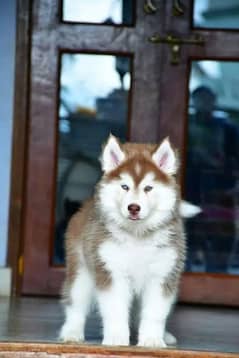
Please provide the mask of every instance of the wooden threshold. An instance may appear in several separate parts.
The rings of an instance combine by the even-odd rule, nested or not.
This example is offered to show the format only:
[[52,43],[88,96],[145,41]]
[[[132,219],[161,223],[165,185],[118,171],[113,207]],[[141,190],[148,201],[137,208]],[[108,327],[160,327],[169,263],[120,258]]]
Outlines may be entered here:
[[202,351],[176,350],[171,349],[157,350],[153,350],[134,347],[125,348],[121,347],[105,347],[94,345],[82,345],[42,343],[36,343],[2,342],[0,345],[0,357],[31,357],[36,358],[49,357],[53,358],[54,357],[74,358],[79,357],[79,358],[88,357],[86,358],[95,357],[147,357],[170,358],[234,358],[239,357],[237,353],[204,352]]

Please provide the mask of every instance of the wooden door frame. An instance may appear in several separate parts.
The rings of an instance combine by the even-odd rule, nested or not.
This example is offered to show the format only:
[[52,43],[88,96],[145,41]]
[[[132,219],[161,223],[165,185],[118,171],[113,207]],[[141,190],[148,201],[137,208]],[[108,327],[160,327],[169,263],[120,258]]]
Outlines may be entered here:
[[[9,224],[8,265],[12,268],[13,274],[13,294],[21,294],[22,268],[19,259],[22,255],[24,240],[23,226],[24,222],[26,197],[26,181],[27,151],[29,135],[29,100],[30,78],[30,60],[31,38],[31,18],[32,8],[30,0],[17,0],[17,31],[15,85],[14,120],[12,156],[11,185],[10,203]],[[239,279],[233,276],[213,274],[206,274],[206,281],[205,274],[195,273],[185,273],[182,280],[181,291],[181,299],[185,302],[216,303],[212,300],[208,299],[208,291],[213,289],[218,298],[217,303],[224,304],[226,296],[226,304],[236,304],[230,289]],[[56,286],[49,290],[47,294],[52,294],[55,288],[59,287],[64,268],[53,267],[50,274],[52,280],[56,282]],[[179,138],[177,128],[174,128],[175,137],[184,142],[177,143],[185,153],[185,136]],[[186,108],[184,115],[185,119],[183,125],[181,122],[180,133],[186,125]],[[165,128],[170,128],[170,124],[167,125],[162,119],[161,125],[165,125]],[[212,32],[210,38],[213,46],[214,36]],[[161,118],[167,118],[164,115],[164,108],[162,108],[162,114]],[[168,15],[172,9],[166,11]],[[238,296],[239,294],[239,284],[238,286]],[[167,61],[170,59],[168,55]],[[163,96],[160,100],[163,101]],[[204,286],[204,291],[201,290]],[[206,30],[200,30],[205,32]]]
[[[27,294],[52,294],[58,292],[62,281],[64,268],[50,265],[51,259],[50,253],[45,251],[49,246],[49,239],[55,223],[54,212],[54,198],[56,170],[57,126],[58,116],[56,84],[60,74],[56,72],[59,51],[63,50],[67,52],[77,49],[81,52],[111,53],[125,55],[137,52],[134,63],[138,73],[145,73],[145,69],[151,69],[145,78],[133,78],[133,89],[137,88],[137,96],[133,96],[132,105],[134,113],[130,122],[131,140],[143,142],[147,141],[157,142],[158,124],[157,118],[152,114],[157,113],[159,105],[157,87],[160,76],[157,70],[158,64],[158,58],[152,54],[152,48],[151,44],[147,40],[147,34],[153,23],[161,28],[162,22],[156,18],[146,15],[140,2],[138,8],[137,24],[136,29],[132,26],[98,26],[94,29],[95,25],[79,24],[72,26],[61,22],[59,16],[59,0],[51,1],[47,0],[33,1],[32,16],[31,61],[31,76],[29,100],[29,114],[26,171],[27,180],[25,184],[24,197],[23,229],[24,251],[24,273],[22,283],[22,293]],[[145,85],[152,94],[152,101],[144,100]],[[146,51],[151,54],[144,62],[140,60]],[[38,274],[37,281],[33,271],[33,266]],[[142,114],[146,112],[148,116],[146,122]],[[41,188],[41,198],[35,188]],[[135,36],[140,36],[140,41],[135,41]],[[97,33],[97,38],[91,35]],[[52,8],[49,12],[49,3]],[[146,22],[144,16],[148,16]],[[144,34],[143,40],[142,44],[142,33]]]
[[[160,134],[163,136],[170,134],[173,142],[180,151],[182,160],[181,177],[182,191],[184,192],[186,165],[187,135],[188,121],[188,105],[189,97],[188,86],[192,61],[208,60],[227,61],[239,61],[239,51],[235,44],[239,34],[239,30],[231,29],[216,29],[193,27],[193,23],[192,19],[194,0],[189,0],[184,8],[184,15],[180,18],[170,15],[170,2],[167,2],[166,9],[167,24],[165,30],[167,34],[176,34],[182,38],[187,38],[196,34],[201,35],[206,41],[204,46],[198,46],[194,45],[188,46],[183,45],[181,49],[181,60],[182,66],[173,66],[170,64],[171,56],[170,48],[164,43],[165,50],[163,62],[161,71],[163,87],[161,90]],[[213,304],[221,305],[238,306],[239,286],[239,276],[237,275],[222,273],[203,273],[185,272],[181,280],[180,295],[179,299],[183,302]],[[170,97],[172,88],[172,83],[174,83],[174,89],[176,93],[185,93],[185,99],[182,103],[180,96],[174,98],[173,106],[168,100]],[[227,45],[224,49],[224,53],[222,55],[219,41],[222,37]],[[180,120],[176,121],[179,116]]]
[[16,41],[15,64],[14,104],[13,129],[11,167],[11,183],[10,200],[8,230],[8,243],[7,264],[12,268],[12,295],[20,294],[21,286],[21,278],[22,270],[20,266],[20,259],[22,254],[23,238],[22,232],[23,228],[25,177],[27,140],[28,135],[29,97],[30,42],[31,24],[31,0],[17,0],[16,23]]

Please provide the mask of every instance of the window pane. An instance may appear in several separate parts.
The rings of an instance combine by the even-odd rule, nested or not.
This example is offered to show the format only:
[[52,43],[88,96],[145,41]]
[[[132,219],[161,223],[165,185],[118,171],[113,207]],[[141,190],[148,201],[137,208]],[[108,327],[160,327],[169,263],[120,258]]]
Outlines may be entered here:
[[188,119],[186,170],[186,199],[202,207],[202,214],[196,218],[187,222],[188,240],[188,251],[187,271],[225,273],[232,274],[239,274],[239,148],[239,62],[210,61],[192,61],[189,85],[190,97],[188,111]]
[[226,0],[228,1],[220,0],[195,0],[194,3],[193,19],[193,23],[195,27],[209,28],[230,29],[239,29],[239,4],[238,0]]
[[58,137],[58,157],[55,236],[54,254],[53,263],[61,265],[64,261],[64,235],[67,224],[70,218],[81,206],[83,202],[93,194],[94,187],[101,174],[100,166],[98,160],[102,146],[111,132],[122,140],[126,140],[128,111],[128,96],[130,88],[131,76],[130,72],[131,62],[130,57],[122,56],[91,54],[70,54],[64,53],[61,58],[60,95]]
[[115,24],[120,24],[131,25],[133,22],[133,0],[86,0],[63,0],[63,21],[86,23]]

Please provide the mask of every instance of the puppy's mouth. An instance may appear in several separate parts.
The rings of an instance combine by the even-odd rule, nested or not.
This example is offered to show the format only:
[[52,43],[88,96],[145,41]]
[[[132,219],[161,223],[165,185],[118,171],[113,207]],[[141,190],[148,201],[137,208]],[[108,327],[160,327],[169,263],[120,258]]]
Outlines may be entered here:
[[138,213],[133,214],[131,213],[128,218],[131,220],[136,221],[141,219]]

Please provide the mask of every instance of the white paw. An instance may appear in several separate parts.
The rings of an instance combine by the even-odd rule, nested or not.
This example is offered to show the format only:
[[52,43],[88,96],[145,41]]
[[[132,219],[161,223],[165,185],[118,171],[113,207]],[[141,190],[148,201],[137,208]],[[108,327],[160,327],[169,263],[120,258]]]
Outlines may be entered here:
[[112,333],[105,335],[103,340],[102,343],[104,345],[122,346],[128,346],[129,344],[129,338],[128,334],[118,334],[118,332],[112,332]]
[[141,347],[149,347],[156,348],[154,347],[161,348],[167,348],[167,346],[163,339],[159,337],[155,336],[143,335],[145,336],[140,337],[137,345]]
[[176,337],[169,332],[165,332],[164,339],[167,345],[171,346],[175,346],[177,345],[177,341]]
[[84,334],[78,328],[78,330],[73,328],[68,325],[63,325],[59,335],[59,339],[64,342],[73,343],[78,343],[84,341]]

